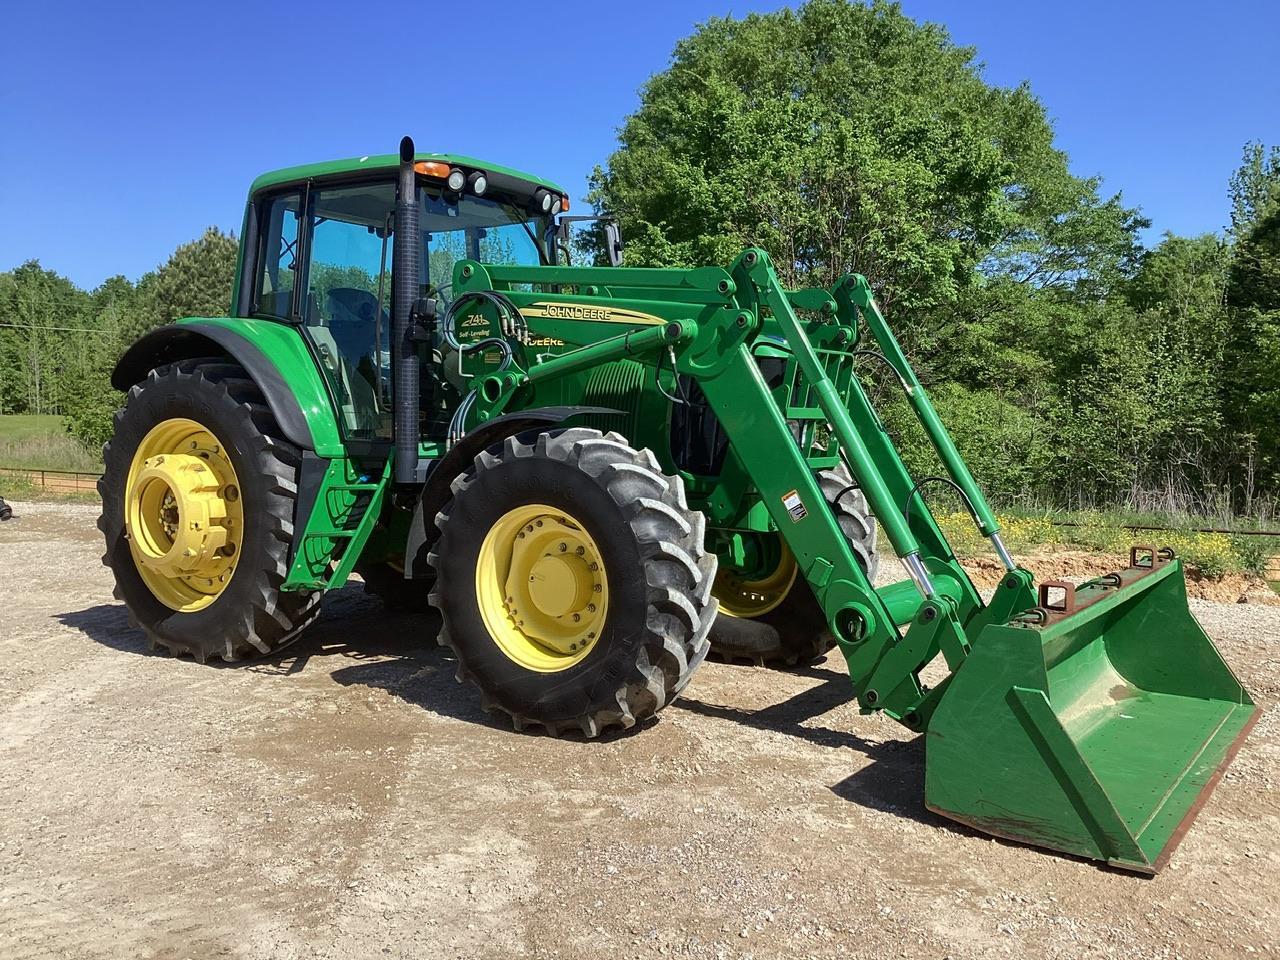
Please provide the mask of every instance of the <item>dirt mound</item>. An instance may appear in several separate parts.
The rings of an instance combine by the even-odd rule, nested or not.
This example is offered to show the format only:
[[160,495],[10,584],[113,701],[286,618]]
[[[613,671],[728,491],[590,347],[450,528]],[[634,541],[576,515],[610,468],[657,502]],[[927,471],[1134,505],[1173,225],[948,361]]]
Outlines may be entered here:
[[[1036,580],[1059,579],[1077,582],[1096,578],[1124,567],[1126,562],[1117,557],[1080,551],[1065,551],[1056,553],[1030,554],[1017,557],[1018,562],[1035,576]],[[1242,574],[1228,574],[1218,578],[1205,577],[1198,570],[1187,568],[1187,589],[1189,597],[1220,603],[1245,603],[1280,606],[1280,597],[1259,577]],[[961,563],[979,588],[990,588],[998,584],[1003,574],[1003,568],[993,557],[964,558]]]

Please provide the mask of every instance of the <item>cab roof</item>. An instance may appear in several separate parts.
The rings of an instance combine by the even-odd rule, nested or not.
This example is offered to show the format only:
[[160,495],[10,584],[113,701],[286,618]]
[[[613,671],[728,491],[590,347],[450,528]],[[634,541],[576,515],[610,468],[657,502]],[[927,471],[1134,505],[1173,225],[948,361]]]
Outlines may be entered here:
[[[251,195],[268,187],[310,179],[375,170],[393,169],[399,166],[398,154],[384,154],[315,163],[284,168],[262,174],[253,181],[250,190]],[[414,161],[439,161],[466,168],[504,174],[561,194],[566,192],[561,186],[549,180],[529,173],[462,155],[441,153],[417,152]]]

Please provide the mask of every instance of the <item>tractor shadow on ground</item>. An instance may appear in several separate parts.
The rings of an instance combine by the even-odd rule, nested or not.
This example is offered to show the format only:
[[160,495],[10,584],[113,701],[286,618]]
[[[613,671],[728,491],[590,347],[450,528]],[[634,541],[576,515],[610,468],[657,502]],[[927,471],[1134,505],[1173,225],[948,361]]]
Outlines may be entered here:
[[[486,713],[472,688],[455,681],[456,663],[450,650],[436,645],[441,620],[433,609],[420,613],[388,612],[354,582],[326,596],[321,616],[294,642],[273,656],[233,664],[211,659],[209,668],[248,671],[270,677],[290,677],[310,668],[345,687],[364,686],[380,689],[428,712],[509,733],[512,727],[506,716]],[[822,682],[780,702],[756,711],[704,701],[688,690],[668,708],[798,738],[822,748],[856,751],[870,762],[829,788],[835,796],[858,805],[959,835],[1025,850],[1027,845],[983,833],[929,811],[924,804],[925,766],[924,739],[871,741],[851,731],[815,725],[810,722],[849,701],[848,674],[817,664],[790,671]],[[144,632],[129,625],[127,610],[122,603],[104,603],[53,615],[58,622],[113,650],[136,655],[167,656],[149,651]],[[631,737],[661,721],[655,718],[626,731],[611,731],[598,739],[608,741]],[[1057,857],[1132,877],[1131,872],[1058,852]],[[525,734],[542,735],[535,726]]]
[[[359,659],[377,659],[390,656],[403,657],[409,649],[424,647],[434,651],[440,618],[431,614],[411,615],[386,612],[377,601],[363,594],[360,583],[353,583],[324,597],[321,615],[295,640],[273,655],[228,663],[215,656],[207,662],[209,667],[282,675],[295,674],[304,670],[313,659],[334,656]],[[130,624],[127,608],[120,602],[99,603],[83,609],[53,614],[52,618],[104,646],[126,653],[161,657],[169,655],[164,649],[150,651],[144,631]]]
[[[754,711],[708,703],[686,693],[672,707],[708,717],[735,722],[759,730],[793,736],[821,747],[854,750],[870,762],[829,788],[840,799],[950,833],[1022,851],[1037,850],[1033,845],[979,831],[929,810],[925,805],[925,738],[922,734],[909,740],[870,741],[852,732],[813,725],[809,722],[850,700],[848,673],[817,664],[790,670],[790,674],[809,677],[822,682],[770,707]],[[1131,877],[1136,875],[1124,869],[1055,850],[1051,855],[1106,872]]]
[[792,736],[824,748],[853,750],[870,761],[845,779],[831,786],[832,792],[841,799],[930,826],[972,832],[929,811],[924,804],[924,739],[871,741],[849,730],[839,730],[809,723],[850,700],[848,673],[824,668],[819,664],[790,670],[791,674],[823,681],[779,703],[755,711],[708,703],[686,693],[673,706],[704,716],[735,722],[754,729]]
[[[425,625],[420,618],[385,614],[378,602],[364,595],[356,582],[324,598],[321,615],[299,637],[275,654],[257,659],[229,663],[215,656],[207,662],[210,667],[273,674],[294,674],[302,671],[313,658],[336,655],[355,658],[374,658],[403,654],[409,643],[422,642],[434,646],[439,627],[438,617]],[[53,614],[53,619],[102,645],[122,652],[150,656],[169,656],[165,649],[150,650],[143,630],[130,624],[127,608],[120,602],[99,603],[83,609]]]
[[122,603],[102,603],[80,610],[54,614],[53,618],[63,625],[81,633],[98,643],[115,650],[133,654],[148,654],[147,642],[143,631],[130,625],[126,608]]
[[[271,656],[229,663],[214,657],[205,665],[212,669],[241,670],[265,676],[286,677],[312,671],[327,675],[343,687],[365,686],[380,689],[431,713],[498,730],[512,731],[508,717],[483,711],[474,687],[455,681],[457,665],[451,651],[436,644],[441,620],[434,608],[414,613],[387,611],[379,601],[365,594],[361,584],[355,581],[325,596],[321,615],[296,640]],[[55,620],[114,650],[137,655],[167,657],[166,650],[149,651],[145,633],[129,624],[127,611],[123,603],[106,603],[54,615]],[[618,739],[650,726],[652,722],[605,735],[602,740]],[[526,731],[536,736],[542,732],[537,726]]]

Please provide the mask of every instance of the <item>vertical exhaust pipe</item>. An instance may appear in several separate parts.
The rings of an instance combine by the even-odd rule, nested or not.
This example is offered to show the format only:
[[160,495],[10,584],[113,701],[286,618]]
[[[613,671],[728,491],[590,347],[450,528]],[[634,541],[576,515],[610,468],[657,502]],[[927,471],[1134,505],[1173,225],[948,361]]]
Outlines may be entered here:
[[405,136],[400,143],[400,159],[394,217],[392,346],[394,430],[394,481],[398,484],[414,484],[417,480],[420,404],[419,362],[411,328],[411,314],[420,289],[421,238],[414,166],[415,147],[411,137]]

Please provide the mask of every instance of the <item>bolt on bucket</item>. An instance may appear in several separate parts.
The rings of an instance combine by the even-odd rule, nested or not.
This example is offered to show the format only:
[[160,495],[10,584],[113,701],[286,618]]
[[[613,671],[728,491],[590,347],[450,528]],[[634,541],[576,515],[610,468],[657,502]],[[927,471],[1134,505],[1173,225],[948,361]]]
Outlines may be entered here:
[[929,724],[926,742],[926,804],[931,810],[987,833],[1149,873],[1160,871],[1254,723],[1256,707],[1189,610],[1182,567],[1169,553],[1142,547],[1131,552],[1129,569],[1075,588],[1063,583],[1042,584],[1039,606],[1005,624],[986,626],[948,686]]

